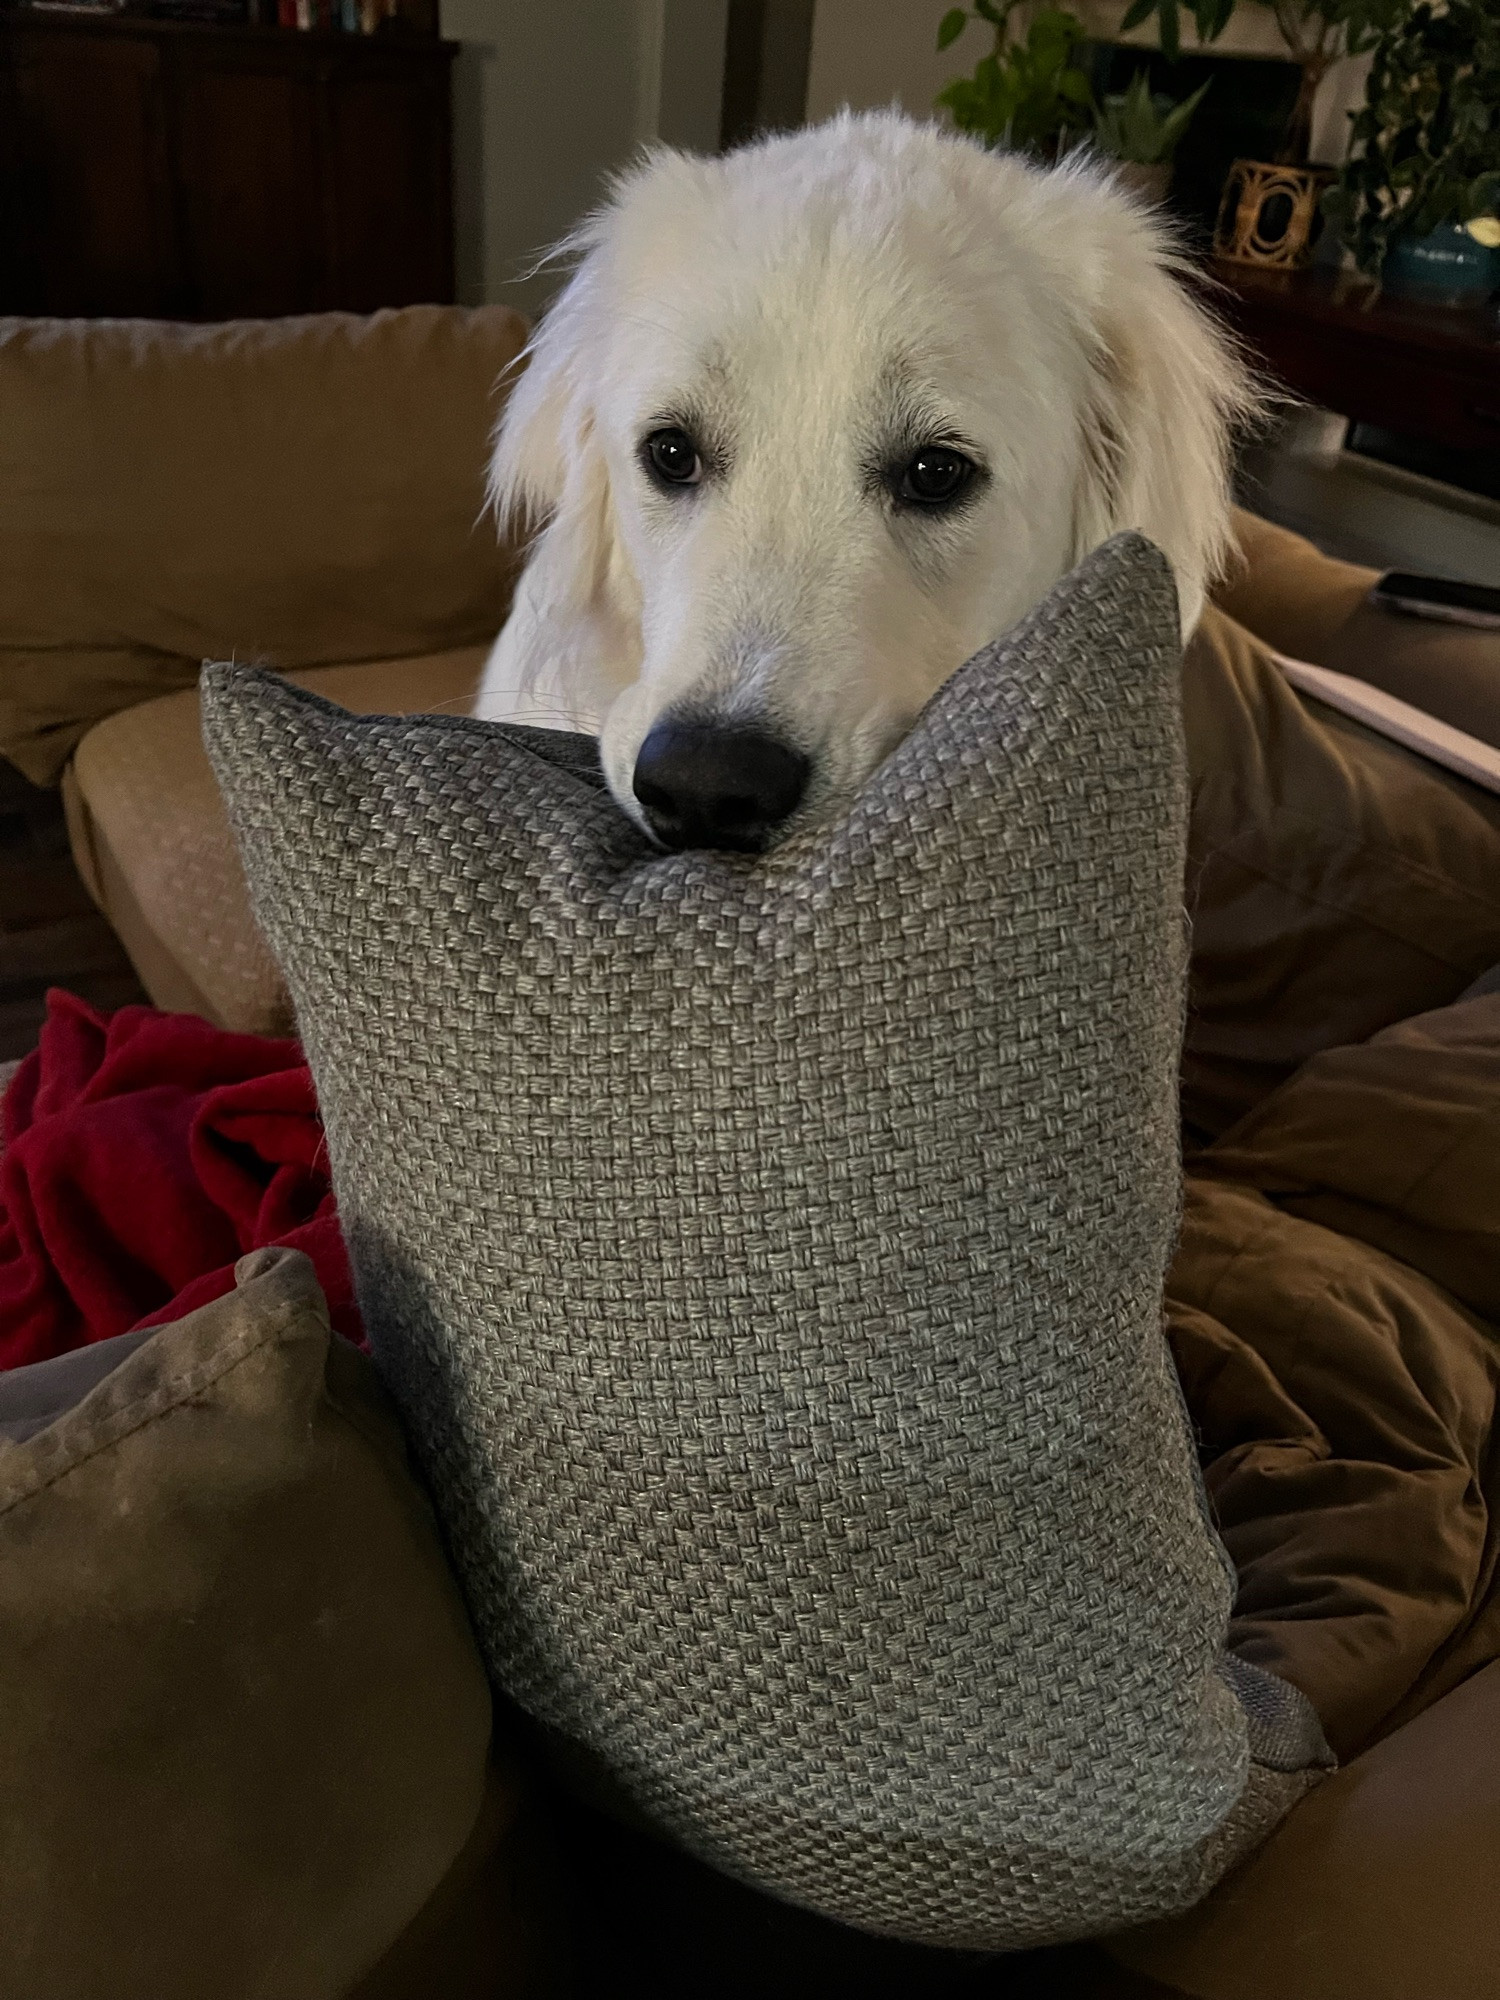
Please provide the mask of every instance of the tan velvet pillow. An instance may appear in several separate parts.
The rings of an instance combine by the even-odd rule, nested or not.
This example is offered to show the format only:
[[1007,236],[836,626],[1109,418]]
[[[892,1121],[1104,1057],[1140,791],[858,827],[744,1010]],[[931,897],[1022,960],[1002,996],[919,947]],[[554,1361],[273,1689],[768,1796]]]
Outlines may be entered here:
[[[244,875],[203,745],[197,690],[184,690],[110,716],[89,730],[62,777],[73,855],[88,888],[121,939],[153,1003],[168,1010],[194,1012],[237,1032],[282,1035],[294,1033],[291,1006],[278,968],[251,914]],[[429,658],[307,670],[288,677],[357,712],[467,712],[479,681],[486,649],[470,647]]]
[[513,567],[482,507],[487,441],[497,412],[496,381],[521,351],[526,325],[510,309],[419,306],[365,317],[343,314],[198,326],[142,321],[0,320],[0,750],[37,782],[52,782],[87,724],[135,702],[194,683],[202,658],[233,654],[287,669],[436,652],[491,640],[507,612]]
[[[261,1251],[241,1261],[238,1292],[171,1325],[0,1378],[0,1994],[40,2000],[335,2000],[370,1975],[372,1997],[434,1990],[398,1982],[401,1934],[483,1861],[491,1866],[520,1797],[515,1773],[487,1765],[491,1703],[467,1621],[373,1366],[331,1334],[310,1263],[297,1252]],[[444,1986],[453,1997],[543,1991],[502,1880],[489,1889],[511,1932],[491,1940],[484,1982]],[[431,1964],[442,1967],[443,1923],[427,1918]]]
[[1291,689],[1265,645],[1212,607],[1185,652],[1183,687],[1192,795],[1187,903],[1194,927],[1183,1077],[1183,1114],[1190,1135],[1199,1140],[1218,1136],[1316,1052],[1365,1039],[1396,1021],[1446,1005],[1500,958],[1500,799]]

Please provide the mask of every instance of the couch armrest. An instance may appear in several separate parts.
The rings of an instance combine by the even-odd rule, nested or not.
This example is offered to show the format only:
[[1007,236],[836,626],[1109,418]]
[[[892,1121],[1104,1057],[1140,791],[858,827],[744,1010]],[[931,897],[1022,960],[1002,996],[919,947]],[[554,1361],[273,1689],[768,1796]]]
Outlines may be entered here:
[[1335,636],[1321,665],[1361,680],[1500,750],[1500,631],[1468,627],[1405,614],[1367,598]]
[[1358,679],[1493,747],[1500,748],[1500,633],[1407,615],[1370,600],[1369,591],[1382,573],[1328,557],[1302,536],[1237,508],[1233,525],[1240,556],[1213,596],[1217,606],[1280,654]]
[[1332,664],[1326,657],[1341,629],[1362,604],[1382,572],[1327,557],[1303,536],[1238,508],[1233,511],[1233,527],[1240,558],[1211,595],[1220,608],[1277,652],[1318,665]]
[[[244,876],[202,741],[196,690],[187,690],[124,710],[95,725],[79,745],[63,782],[71,846],[82,877],[120,938],[152,1000],[160,1007],[196,1013],[238,1033],[285,1034],[292,1031],[291,1007],[275,962],[253,919]],[[480,645],[427,657],[331,666],[292,675],[302,685],[358,712],[407,713],[422,710],[468,712],[489,647]]]
[[1500,1986],[1500,1662],[1475,1675],[1405,1726],[1354,1760],[1305,1799],[1259,1852],[1203,1903],[1183,1917],[1110,1940],[1114,1957],[1192,2000],[1489,2000]]

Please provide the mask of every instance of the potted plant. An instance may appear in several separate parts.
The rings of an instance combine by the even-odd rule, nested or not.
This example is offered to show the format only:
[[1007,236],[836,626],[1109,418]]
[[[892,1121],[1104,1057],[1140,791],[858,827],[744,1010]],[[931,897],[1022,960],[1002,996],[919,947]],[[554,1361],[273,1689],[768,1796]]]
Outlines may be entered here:
[[[1309,161],[1314,104],[1318,90],[1333,64],[1344,56],[1361,54],[1373,47],[1380,33],[1397,22],[1407,10],[1410,0],[1267,0],[1283,41],[1300,71],[1299,91],[1273,164],[1302,167]],[[1185,4],[1202,42],[1212,42],[1222,34],[1234,12],[1235,0],[1133,0],[1121,22],[1122,33],[1140,25],[1153,14],[1157,15],[1159,42],[1164,53],[1174,60],[1181,48],[1181,14]]]
[[1101,153],[1117,162],[1118,176],[1128,185],[1154,199],[1164,198],[1171,175],[1173,155],[1210,83],[1206,83],[1184,100],[1176,101],[1164,94],[1152,94],[1147,70],[1138,68],[1123,94],[1105,96],[1095,115],[1094,144]]
[[[1226,186],[1215,245],[1219,253],[1241,261],[1289,265],[1304,261],[1313,241],[1320,197],[1334,171],[1309,164],[1314,104],[1318,89],[1335,60],[1371,50],[1381,33],[1393,25],[1409,10],[1410,0],[1268,0],[1282,38],[1300,73],[1298,93],[1274,161],[1236,161]],[[1233,15],[1235,0],[1132,0],[1121,22],[1122,31],[1138,26],[1155,14],[1162,51],[1174,58],[1181,48],[1181,15],[1185,6],[1203,43],[1219,38]]]
[[1350,156],[1324,202],[1362,271],[1391,289],[1459,300],[1500,288],[1500,0],[1422,0],[1378,41],[1363,105],[1352,121]]
[[991,144],[1027,151],[1051,161],[1072,139],[1092,128],[1095,104],[1089,77],[1076,59],[1086,32],[1077,17],[1059,8],[1046,8],[1033,19],[1023,39],[1007,40],[1007,24],[1019,0],[976,0],[973,9],[953,8],[941,19],[937,49],[944,50],[957,40],[972,18],[993,29],[993,49],[979,60],[971,76],[958,78],[940,93],[935,101],[948,109],[956,126]]
[[1077,142],[1090,140],[1101,153],[1119,163],[1120,178],[1155,198],[1165,193],[1173,153],[1208,85],[1180,104],[1163,95],[1153,95],[1144,68],[1136,73],[1126,91],[1098,103],[1080,55],[1087,31],[1076,15],[1048,7],[1032,20],[1024,39],[1007,39],[1007,25],[1018,0],[977,0],[972,11],[954,7],[943,18],[937,36],[940,51],[954,44],[972,18],[991,27],[994,44],[969,77],[954,80],[935,100],[948,109],[956,126],[992,144],[1028,151],[1051,161]]

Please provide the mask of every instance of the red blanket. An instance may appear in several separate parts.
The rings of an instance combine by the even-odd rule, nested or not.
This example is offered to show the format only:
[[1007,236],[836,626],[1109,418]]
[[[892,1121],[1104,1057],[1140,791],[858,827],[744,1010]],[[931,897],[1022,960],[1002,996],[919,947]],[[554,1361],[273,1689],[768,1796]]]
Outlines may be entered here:
[[0,1169],[0,1368],[15,1367],[140,1326],[170,1320],[233,1289],[233,1264],[247,1250],[271,1244],[292,1245],[312,1257],[336,1328],[357,1340],[361,1332],[327,1169],[322,1129],[309,1072],[296,1042],[226,1033],[197,1018],[132,1005],[106,1018],[72,995],[53,991],[39,1046],[22,1064],[5,1095]]

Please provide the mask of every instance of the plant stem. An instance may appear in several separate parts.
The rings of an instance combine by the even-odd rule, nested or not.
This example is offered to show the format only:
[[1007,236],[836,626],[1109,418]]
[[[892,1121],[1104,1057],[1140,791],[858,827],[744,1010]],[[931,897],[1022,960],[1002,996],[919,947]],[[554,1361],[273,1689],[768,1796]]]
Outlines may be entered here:
[[1272,12],[1281,36],[1294,60],[1303,63],[1310,53],[1303,32],[1307,16],[1304,8],[1296,4],[1296,0],[1274,0]]
[[1277,157],[1278,163],[1301,166],[1306,165],[1310,157],[1313,113],[1317,92],[1331,64],[1331,58],[1327,54],[1313,53],[1302,60],[1298,95],[1288,121],[1285,137]]
[[[1273,13],[1286,47],[1301,69],[1298,93],[1277,158],[1277,164],[1306,165],[1310,157],[1313,113],[1317,92],[1338,54],[1341,29],[1305,0],[1274,0]],[[1308,32],[1314,20],[1317,24],[1316,34]]]

